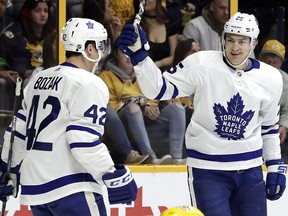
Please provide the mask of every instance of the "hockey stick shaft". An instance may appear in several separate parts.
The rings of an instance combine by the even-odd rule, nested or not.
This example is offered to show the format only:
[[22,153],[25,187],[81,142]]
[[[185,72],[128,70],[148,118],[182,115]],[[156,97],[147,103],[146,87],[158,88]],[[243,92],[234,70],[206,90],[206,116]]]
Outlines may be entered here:
[[[133,23],[135,30],[135,31],[138,35],[138,39],[136,40],[139,42],[135,43],[138,45],[133,44],[135,45],[128,47],[133,51],[135,51],[141,49],[141,45],[140,38],[137,25],[141,25],[140,24],[142,18],[142,14],[144,13],[145,8],[146,0],[140,0],[139,5],[139,10],[137,14],[136,13],[135,18]],[[149,43],[148,45],[148,41],[145,45],[144,43],[144,49],[148,51],[150,48]]]
[[[16,125],[17,118],[16,115],[18,111],[19,107],[18,107],[21,97],[20,98],[21,92],[22,77],[18,77],[17,79],[15,91],[15,96],[13,108],[13,113],[11,125],[11,129],[9,150],[7,162],[7,171],[5,175],[4,181],[7,182],[9,181],[9,177],[11,172],[11,167],[13,151],[14,137],[15,137]],[[1,215],[3,216],[5,215],[6,205],[7,201],[6,201],[2,203],[2,210]]]
[[135,26],[137,26],[137,24],[140,24],[142,16],[142,15],[144,12],[145,8],[146,0],[140,0],[139,5],[139,10],[137,14],[136,13],[135,18],[133,24]]

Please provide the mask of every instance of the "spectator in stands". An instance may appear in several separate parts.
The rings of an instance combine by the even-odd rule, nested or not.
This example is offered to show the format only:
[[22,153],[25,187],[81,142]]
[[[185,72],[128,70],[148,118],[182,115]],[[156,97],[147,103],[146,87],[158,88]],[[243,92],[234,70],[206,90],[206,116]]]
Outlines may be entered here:
[[138,151],[134,150],[128,137],[124,126],[117,113],[112,107],[108,105],[106,112],[107,118],[104,126],[105,130],[103,136],[104,142],[107,146],[112,158],[115,163],[134,164],[147,164],[151,162],[152,158],[148,154],[140,155]]
[[50,14],[50,0],[26,0],[23,5],[19,13],[19,20],[24,30],[24,35],[26,39],[26,47],[30,52],[32,54],[31,61],[32,68],[26,72],[25,77],[29,77],[34,69],[39,66],[42,66],[43,62],[43,40],[47,34],[52,32],[54,30],[49,20]]
[[82,4],[84,0],[66,0],[66,20],[69,20],[71,18],[78,17],[82,17]]
[[[14,100],[16,78],[19,76],[23,78],[26,70],[31,67],[30,62],[31,55],[25,48],[25,41],[22,29],[20,24],[13,17],[6,14],[7,10],[8,0],[1,0],[0,3],[0,111],[2,115],[0,125],[1,129],[0,136],[2,140],[4,131],[10,123]],[[0,145],[2,142],[0,139]]]
[[108,37],[111,41],[111,44],[114,44],[115,40],[118,36],[120,33],[120,28],[121,22],[119,18],[115,16],[114,17],[114,13],[110,0],[83,0],[83,6],[82,11],[84,19],[85,18],[89,18],[101,23],[106,28],[108,33]]
[[133,0],[119,0],[115,1],[112,0],[111,3],[112,7],[115,12],[115,16],[119,18],[121,22],[120,28],[120,32],[123,26],[130,18],[130,17],[134,15],[134,13]]
[[[134,70],[129,58],[116,48],[115,48],[107,59],[109,59],[105,65],[105,70],[99,75],[107,85],[110,93],[109,105],[113,107],[117,112],[125,127],[129,138],[131,142],[136,144],[141,153],[152,155],[152,164],[159,164],[172,164],[183,163],[182,156],[185,127],[185,122],[184,109],[175,103],[172,103],[160,110],[158,106],[158,101],[148,100],[142,93],[138,85]],[[171,156],[167,155],[160,159],[159,160],[151,147],[150,142],[145,125],[148,121],[156,126],[154,133],[160,133],[162,130],[168,133],[169,139],[170,151]]]
[[174,23],[178,23],[179,27],[179,32],[177,33],[181,34],[185,25],[195,14],[196,8],[196,3],[195,5],[194,1],[186,0],[168,0],[170,1],[166,1],[166,8],[169,16],[171,20],[173,20]]
[[209,5],[205,6],[202,11],[202,15],[194,18],[189,21],[185,26],[183,30],[182,37],[184,39],[189,38],[193,38],[200,46],[201,50],[222,50],[221,43],[221,35],[223,31],[225,22],[229,20],[229,0],[211,0]]
[[29,77],[25,79],[24,84],[24,86],[26,86],[32,77],[37,73],[43,70],[57,65],[58,64],[57,57],[57,38],[57,33],[56,31],[52,31],[52,32],[47,34],[43,40],[43,63],[42,65],[35,68],[32,73]]
[[259,55],[259,60],[264,62],[278,69],[279,69],[280,72],[282,76],[283,82],[283,90],[280,102],[280,111],[279,128],[280,140],[281,146],[282,156],[285,161],[285,163],[288,163],[288,145],[286,142],[285,144],[288,126],[288,76],[286,72],[280,69],[282,65],[285,60],[285,47],[282,43],[277,40],[268,40],[263,46],[261,51]]
[[[146,33],[148,42],[150,46],[149,55],[158,67],[163,71],[171,67],[173,59],[174,53],[178,38],[178,34],[179,26],[177,23],[173,23],[173,20],[169,20],[169,18],[167,15],[167,11],[161,4],[161,0],[148,0],[145,6],[145,10],[142,17],[141,24],[142,28]],[[134,8],[136,14],[139,10],[139,0],[134,0]],[[129,21],[130,23],[134,21],[134,15],[133,18]]]
[[[200,49],[199,45],[191,38],[190,38],[178,42],[177,46],[176,46],[174,55],[173,64],[175,68],[177,64],[181,64],[180,62],[186,58],[187,56],[199,51]],[[189,97],[184,97],[173,99],[174,102],[178,102],[182,104],[183,104],[184,107],[186,112],[186,128],[190,122],[191,116],[192,118],[193,108],[193,97],[192,95]]]
[[[104,127],[106,128],[104,138],[107,139],[107,143],[108,148],[112,155],[113,160],[124,162],[126,164],[137,164],[148,163],[152,161],[149,157],[149,154],[144,155],[140,155],[138,151],[135,151],[132,147],[130,142],[128,138],[124,127],[122,123],[117,114],[115,116],[115,111],[108,106],[107,111],[107,120]],[[110,41],[109,47],[110,46],[115,43],[115,38],[119,35],[120,27],[120,22],[119,18],[113,15],[114,13],[109,0],[83,0],[83,4],[82,9],[83,17],[92,19],[103,24],[106,29],[108,33],[108,38]],[[99,63],[99,69],[103,63],[105,55]],[[100,72],[97,68],[96,75]]]
[[101,68],[103,63],[103,61],[110,52],[111,48],[114,44],[116,39],[120,33],[120,26],[121,22],[119,18],[113,15],[114,13],[113,9],[111,5],[110,0],[83,0],[83,4],[82,9],[83,17],[86,18],[92,19],[103,24],[103,25],[107,31],[108,35],[108,39],[109,43],[108,44],[109,48],[107,52],[102,58],[99,63],[99,66],[95,73],[98,74],[100,73],[99,68]]
[[25,74],[26,69],[30,67],[29,60],[31,55],[25,48],[25,43],[26,43],[24,38],[22,29],[20,24],[12,17],[6,15],[6,11],[8,2],[7,0],[1,0],[0,5],[0,59],[1,57],[0,66],[1,70],[0,71],[0,77],[4,78],[12,83],[16,83],[16,78],[19,76],[24,77],[24,72]]

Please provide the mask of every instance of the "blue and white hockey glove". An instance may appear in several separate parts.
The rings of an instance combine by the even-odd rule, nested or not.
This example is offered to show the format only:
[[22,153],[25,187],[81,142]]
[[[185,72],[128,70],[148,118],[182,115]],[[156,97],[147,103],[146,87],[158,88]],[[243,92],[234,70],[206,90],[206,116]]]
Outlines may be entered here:
[[0,200],[3,202],[7,201],[9,196],[13,195],[16,198],[19,190],[19,174],[17,171],[17,174],[13,173],[12,174],[12,169],[8,180],[8,182],[6,178],[7,164],[1,160],[0,171]]
[[149,46],[147,41],[146,36],[140,25],[138,23],[135,27],[133,24],[127,24],[123,27],[121,35],[118,37],[117,42],[117,47],[124,53],[130,57],[131,62],[134,66],[145,59],[148,55],[147,51],[149,50]]
[[287,171],[287,167],[282,159],[277,159],[279,160],[274,160],[266,161],[267,170],[266,183],[266,195],[267,199],[271,200],[275,200],[279,199],[282,195],[286,187],[286,177],[285,175]]
[[102,178],[106,186],[107,186],[109,202],[111,204],[121,204],[119,203],[126,204],[130,204],[131,202],[136,200],[138,188],[130,170],[130,169],[121,164],[115,164],[115,166],[114,166],[116,170],[112,173],[110,173],[104,174]]

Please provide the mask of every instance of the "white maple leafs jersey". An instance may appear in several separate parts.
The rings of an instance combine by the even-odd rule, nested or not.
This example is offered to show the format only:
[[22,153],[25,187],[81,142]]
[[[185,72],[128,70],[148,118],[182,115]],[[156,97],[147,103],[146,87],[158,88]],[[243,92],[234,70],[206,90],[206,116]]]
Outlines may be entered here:
[[[102,194],[102,175],[108,172],[114,172],[114,164],[105,145],[100,140],[104,130],[104,124],[106,117],[106,108],[109,98],[109,93],[105,84],[100,78],[89,72],[78,68],[73,65],[68,63],[64,63],[38,73],[29,83],[24,90],[23,108],[17,113],[17,123],[13,150],[12,169],[22,163],[20,170],[21,176],[21,192],[20,203],[30,205],[37,205],[50,202],[74,193],[82,191],[90,191]],[[4,148],[2,154],[2,159],[7,162],[8,146],[10,135],[8,130],[5,135],[5,139]]]
[[264,63],[251,59],[252,67],[246,71],[234,69],[226,64],[221,51],[201,51],[189,56],[177,65],[161,75],[161,71],[157,68],[149,57],[134,67],[140,87],[144,94],[151,99],[166,100],[177,97],[188,96],[194,94],[194,112],[186,132],[187,162],[189,166],[205,169],[232,170],[237,170],[246,169],[262,165],[263,160],[281,159],[280,147],[280,143],[277,123],[279,119],[279,102],[282,91],[282,80],[281,75],[278,70]]

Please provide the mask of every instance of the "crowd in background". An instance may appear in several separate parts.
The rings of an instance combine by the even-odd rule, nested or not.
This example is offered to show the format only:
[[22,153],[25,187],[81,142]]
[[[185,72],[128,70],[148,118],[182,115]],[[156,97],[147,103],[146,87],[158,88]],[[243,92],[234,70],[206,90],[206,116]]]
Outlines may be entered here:
[[[132,23],[139,8],[139,0],[66,0],[67,20],[74,17],[83,17],[92,19],[103,24],[108,33],[110,53],[103,57],[96,74],[102,78],[109,88],[110,98],[107,110],[107,118],[103,139],[115,161],[130,164],[185,164],[185,148],[184,133],[193,112],[193,95],[175,100],[158,102],[146,98],[139,87],[130,59],[118,50],[115,43],[124,23]],[[58,64],[57,59],[57,44],[59,36],[56,29],[57,13],[57,0],[0,0],[0,106],[1,140],[4,131],[10,122],[13,107],[14,89],[17,76],[24,78],[23,88],[35,74],[44,69]],[[146,33],[150,47],[149,56],[162,71],[170,70],[188,55],[201,50],[221,50],[221,35],[225,22],[230,18],[230,0],[147,0],[144,13],[140,24]],[[280,70],[283,76],[284,86],[281,102],[280,130],[281,142],[285,162],[288,163],[288,153],[286,139],[286,131],[288,127],[288,116],[286,110],[287,81],[285,54],[287,43],[287,23],[281,26],[279,11],[283,10],[284,0],[273,1],[241,0],[239,4],[239,11],[243,12],[252,13],[258,18],[260,30],[259,43],[252,57],[258,59],[274,66]],[[272,62],[280,60],[279,64],[275,66]]]

